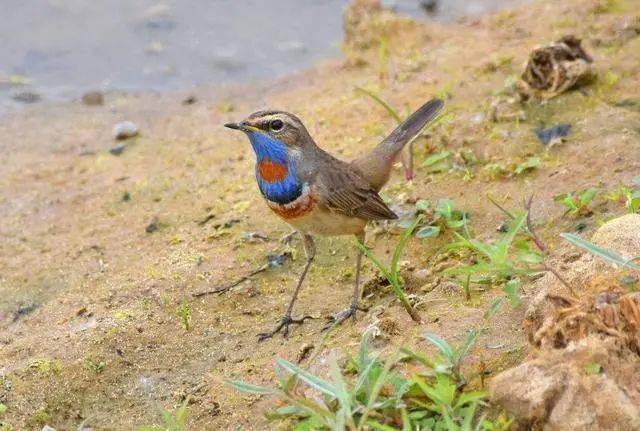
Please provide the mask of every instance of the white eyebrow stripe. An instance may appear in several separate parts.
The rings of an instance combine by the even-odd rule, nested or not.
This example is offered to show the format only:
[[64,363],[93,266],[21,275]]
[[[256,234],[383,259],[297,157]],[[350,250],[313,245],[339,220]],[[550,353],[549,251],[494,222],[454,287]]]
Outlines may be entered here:
[[290,116],[283,113],[278,113],[274,114],[269,114],[251,119],[254,123],[263,123],[267,124],[276,119],[283,121],[286,125],[297,127],[299,126],[298,122]]

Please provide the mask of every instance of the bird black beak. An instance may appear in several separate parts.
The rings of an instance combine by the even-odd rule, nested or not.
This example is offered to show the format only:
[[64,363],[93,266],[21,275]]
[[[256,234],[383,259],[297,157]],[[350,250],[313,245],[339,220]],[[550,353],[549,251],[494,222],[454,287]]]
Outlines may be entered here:
[[240,130],[247,133],[256,132],[261,131],[258,128],[247,123],[247,121],[243,121],[239,123],[227,123],[223,125],[226,127],[235,130]]
[[241,128],[240,124],[231,122],[229,123],[224,124],[225,127],[236,130],[241,130]]

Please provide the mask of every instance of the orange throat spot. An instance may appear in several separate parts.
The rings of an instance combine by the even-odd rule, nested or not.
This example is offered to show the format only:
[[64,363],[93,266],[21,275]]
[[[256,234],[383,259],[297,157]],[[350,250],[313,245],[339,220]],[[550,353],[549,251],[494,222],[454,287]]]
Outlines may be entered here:
[[267,182],[271,183],[278,182],[284,180],[288,172],[287,166],[272,161],[266,157],[258,164],[258,171],[262,179]]

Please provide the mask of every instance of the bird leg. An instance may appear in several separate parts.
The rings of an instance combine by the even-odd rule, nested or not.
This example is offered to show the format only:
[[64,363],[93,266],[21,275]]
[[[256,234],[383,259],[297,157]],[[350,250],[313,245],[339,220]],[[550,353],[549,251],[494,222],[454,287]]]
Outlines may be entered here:
[[[362,258],[362,252],[358,249],[356,259],[356,269],[354,287],[352,301],[350,307],[330,317],[328,322],[323,329],[323,331],[328,330],[342,323],[350,317],[352,318],[355,323],[356,319],[356,314],[358,310],[363,311],[369,311],[365,308],[359,307],[358,303],[360,299],[360,274]],[[365,236],[364,231],[355,236],[359,242],[364,245]]]
[[311,319],[314,317],[307,315],[299,319],[293,319],[291,315],[294,304],[301,289],[302,284],[312,263],[315,256],[315,247],[313,239],[310,235],[301,233],[304,248],[306,256],[306,263],[296,285],[293,295],[284,315],[280,320],[272,331],[258,334],[258,341],[263,341],[272,337],[279,332],[282,331],[284,337],[287,337],[289,332],[289,326],[293,324],[302,324],[307,319]]

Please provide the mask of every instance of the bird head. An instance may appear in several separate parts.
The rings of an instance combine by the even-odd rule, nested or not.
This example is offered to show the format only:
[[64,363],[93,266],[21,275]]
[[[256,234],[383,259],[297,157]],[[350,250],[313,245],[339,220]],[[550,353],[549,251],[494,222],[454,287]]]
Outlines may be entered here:
[[292,114],[282,111],[275,111],[259,111],[252,114],[244,120],[238,123],[227,123],[224,127],[245,132],[248,136],[257,153],[258,147],[271,146],[283,146],[288,150],[301,149],[311,140],[306,128],[298,117]]
[[256,156],[256,178],[262,194],[271,202],[288,203],[299,197],[302,191],[302,185],[297,176],[299,162],[306,147],[314,144],[302,122],[294,115],[280,111],[260,111],[252,114],[244,120],[238,123],[226,123],[226,127],[246,133]]

